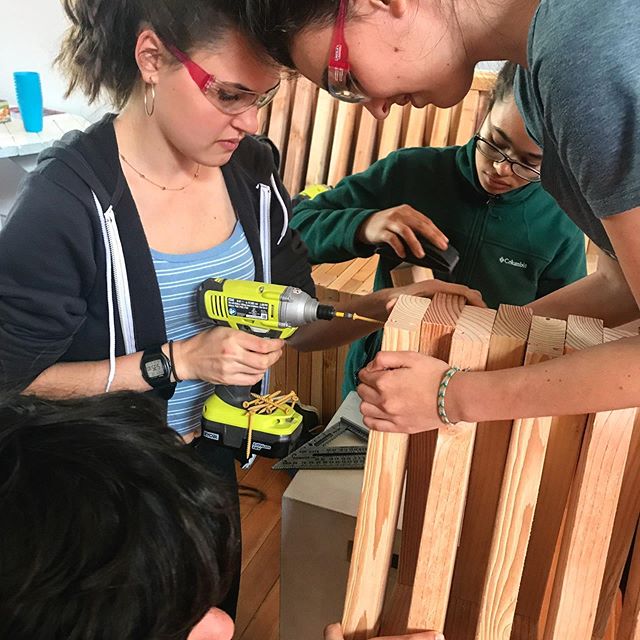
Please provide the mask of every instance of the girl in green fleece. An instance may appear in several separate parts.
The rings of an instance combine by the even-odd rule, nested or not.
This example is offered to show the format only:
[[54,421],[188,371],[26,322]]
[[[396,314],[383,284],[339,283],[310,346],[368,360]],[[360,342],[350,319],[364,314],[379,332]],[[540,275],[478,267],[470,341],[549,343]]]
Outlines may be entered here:
[[[489,111],[477,135],[462,147],[402,149],[377,162],[365,172],[345,178],[335,188],[297,205],[291,225],[298,230],[308,247],[310,258],[315,263],[344,261],[373,254],[375,244],[385,242],[392,246],[399,257],[397,261],[381,258],[374,284],[375,290],[392,286],[390,272],[405,256],[401,237],[416,256],[423,257],[417,235],[422,235],[443,249],[449,241],[460,253],[460,261],[451,275],[435,273],[435,277],[466,285],[481,292],[488,306],[495,307],[502,303],[522,305],[586,276],[584,236],[540,185],[541,150],[528,136],[513,97],[514,65],[507,63],[499,74]],[[356,388],[358,371],[370,361],[380,349],[382,331],[354,342],[348,355],[343,388],[345,394]]]

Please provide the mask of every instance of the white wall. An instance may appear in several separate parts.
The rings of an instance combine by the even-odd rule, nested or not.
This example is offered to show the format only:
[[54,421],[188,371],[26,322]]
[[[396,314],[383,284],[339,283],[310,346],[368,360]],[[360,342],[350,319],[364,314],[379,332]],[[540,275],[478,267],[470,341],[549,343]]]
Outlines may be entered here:
[[13,71],[36,71],[40,73],[45,107],[78,114],[92,121],[98,119],[105,110],[105,106],[95,103],[89,106],[81,93],[76,91],[68,100],[63,98],[66,86],[65,80],[57,69],[53,68],[52,63],[57,53],[60,42],[68,23],[59,0],[10,0],[0,12],[0,98],[7,99],[12,106],[16,104],[15,92],[13,84]]

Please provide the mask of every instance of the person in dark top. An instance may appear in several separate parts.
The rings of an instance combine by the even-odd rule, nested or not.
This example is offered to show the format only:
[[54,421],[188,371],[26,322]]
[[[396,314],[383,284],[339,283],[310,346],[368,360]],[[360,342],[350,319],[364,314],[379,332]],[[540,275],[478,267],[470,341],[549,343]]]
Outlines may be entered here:
[[[162,405],[147,394],[117,392],[96,397],[54,400],[8,395],[0,397],[0,566],[0,637],[20,640],[232,640],[234,623],[219,607],[231,585],[240,548],[239,530],[230,510],[234,498],[230,489],[167,426]],[[438,640],[433,634],[416,634],[414,640]],[[335,625],[327,630],[326,640],[335,640]]]
[[[398,261],[381,256],[374,285],[375,289],[392,286],[391,271],[405,255],[402,240],[415,252],[419,250],[418,234],[446,248],[445,236],[460,253],[460,260],[451,274],[434,272],[434,276],[479,290],[488,306],[495,308],[502,303],[523,305],[586,276],[584,235],[540,185],[541,150],[527,135],[512,94],[515,65],[507,63],[499,73],[487,114],[477,135],[462,147],[401,149],[378,161],[364,172],[346,177],[336,186],[296,205],[290,225],[300,233],[313,263],[334,262],[373,255],[374,245],[387,241],[399,255]],[[343,390],[345,395],[357,387],[359,371],[381,350],[382,330],[354,342],[347,357]]]
[[[640,134],[640,58],[636,55],[640,44],[640,4],[635,0],[615,0],[611,2],[559,0],[480,0],[470,3],[422,0],[390,0],[383,2],[362,2],[355,0],[320,0],[310,3],[293,0],[247,0],[238,3],[235,20],[278,61],[297,70],[341,100],[360,102],[378,118],[385,118],[392,103],[449,107],[459,103],[469,89],[477,62],[484,60],[509,60],[521,65],[516,78],[516,100],[530,135],[543,148],[542,185],[585,233],[606,253],[597,272],[530,304],[537,315],[565,318],[570,314],[602,318],[609,327],[640,319]],[[580,414],[640,405],[640,337],[553,359],[548,363],[502,371],[457,373],[448,385],[446,414],[450,421],[479,422],[520,417]],[[361,409],[368,427],[394,431],[419,431],[438,428],[443,424],[437,408],[437,392],[449,369],[447,363],[423,355],[381,353],[360,375]]]
[[[73,132],[40,156],[36,170],[26,178],[0,237],[0,380],[19,384],[30,393],[48,397],[86,396],[122,390],[154,392],[166,401],[170,426],[234,487],[236,482],[234,452],[199,436],[202,402],[216,384],[254,386],[282,354],[283,342],[204,323],[197,315],[195,290],[204,279],[217,276],[293,285],[313,295],[314,287],[304,244],[289,226],[290,202],[278,176],[272,146],[255,138],[258,110],[273,98],[280,82],[279,69],[259,55],[230,18],[229,3],[222,0],[194,0],[187,8],[177,0],[67,0],[63,3],[71,23],[57,60],[69,77],[69,91],[79,87],[91,100],[104,93],[118,109],[84,132]],[[349,342],[373,330],[370,323],[336,320],[302,327],[290,342],[298,348],[309,349]],[[349,310],[384,320],[393,291],[386,290],[357,301]],[[234,615],[240,567],[223,608]],[[457,290],[481,304],[479,295],[462,286]],[[150,377],[146,363],[163,375]]]

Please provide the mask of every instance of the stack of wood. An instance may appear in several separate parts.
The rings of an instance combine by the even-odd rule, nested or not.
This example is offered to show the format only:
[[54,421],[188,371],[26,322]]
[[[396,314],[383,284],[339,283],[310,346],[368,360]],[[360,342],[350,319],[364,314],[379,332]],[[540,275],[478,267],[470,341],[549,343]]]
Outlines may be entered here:
[[[409,437],[403,434],[371,433],[343,621],[347,639],[360,640],[377,635],[428,629],[442,630],[449,639],[515,640],[615,638],[619,640],[640,639],[640,544],[636,548],[622,611],[614,615],[624,565],[627,560],[640,512],[640,425],[634,408],[588,415],[551,417],[459,425]],[[419,351],[471,370],[494,370],[537,363],[598,344],[630,336],[624,332],[606,329],[598,319],[570,316],[568,321],[533,316],[523,307],[503,306],[497,311],[468,306],[457,296],[437,295],[431,300],[401,296],[385,327],[383,349]],[[385,602],[385,591],[395,531],[406,482],[401,552],[394,595]]]

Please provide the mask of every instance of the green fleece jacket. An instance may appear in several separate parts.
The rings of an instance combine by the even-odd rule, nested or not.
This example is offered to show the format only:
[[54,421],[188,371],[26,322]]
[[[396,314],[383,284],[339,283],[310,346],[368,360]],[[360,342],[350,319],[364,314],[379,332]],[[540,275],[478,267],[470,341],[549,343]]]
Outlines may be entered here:
[[[295,208],[291,226],[298,230],[308,247],[312,263],[339,262],[372,255],[375,249],[356,240],[357,230],[365,219],[378,211],[406,203],[426,215],[440,228],[460,254],[460,261],[451,275],[434,273],[436,278],[466,285],[481,292],[486,303],[494,308],[503,303],[524,305],[586,275],[584,236],[539,183],[530,184],[500,196],[491,196],[479,185],[475,165],[475,146],[473,140],[461,147],[402,149],[377,162],[364,172],[344,179],[333,189],[302,202]],[[370,361],[380,349],[381,330],[352,344],[347,360],[343,390],[345,394],[356,387],[358,371]],[[375,290],[392,286],[390,272],[401,260],[381,259],[375,278]]]

